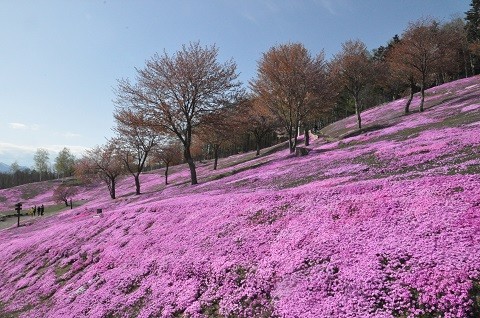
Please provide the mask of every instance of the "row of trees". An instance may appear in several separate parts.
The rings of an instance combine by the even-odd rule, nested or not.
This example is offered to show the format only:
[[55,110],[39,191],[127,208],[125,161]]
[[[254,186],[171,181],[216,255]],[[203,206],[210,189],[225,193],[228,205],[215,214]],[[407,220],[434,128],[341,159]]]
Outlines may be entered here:
[[53,167],[50,162],[50,155],[47,149],[41,148],[37,149],[34,155],[34,166],[31,168],[22,168],[17,161],[11,164],[9,173],[0,173],[0,189],[7,188],[37,181],[51,180],[60,177],[68,177],[73,176],[75,169],[75,157],[71,152],[69,148],[65,147],[58,154],[54,159]]
[[[52,175],[60,178],[72,176],[74,173],[75,167],[75,163],[76,157],[71,153],[70,148],[64,147],[58,154],[54,160],[54,164],[55,165],[51,166],[50,161],[50,155],[47,149],[41,148],[37,149],[34,155],[34,170],[38,172],[39,176],[39,181],[45,180],[45,176],[48,180]],[[15,173],[18,169],[11,168]]]
[[168,165],[180,162],[180,155],[189,166],[191,185],[198,184],[195,157],[203,151],[212,155],[216,170],[220,149],[237,151],[247,138],[253,138],[259,155],[261,142],[273,134],[284,135],[289,144],[290,153],[295,151],[300,130],[305,132],[305,142],[308,146],[308,131],[339,117],[338,108],[350,107],[356,115],[358,128],[363,128],[361,113],[364,108],[410,93],[405,105],[405,113],[409,113],[413,92],[420,91],[421,99],[419,111],[425,111],[425,89],[444,82],[476,74],[479,70],[477,45],[480,41],[478,37],[472,39],[467,31],[473,20],[468,20],[474,10],[478,16],[477,1],[472,1],[472,12],[467,13],[467,24],[461,19],[455,19],[443,24],[429,18],[410,23],[401,36],[394,36],[387,45],[369,52],[365,44],[357,39],[342,43],[342,50],[329,61],[325,60],[323,52],[313,56],[300,42],[276,45],[263,54],[258,63],[257,76],[249,82],[250,93],[246,92],[239,81],[235,62],[231,60],[223,63],[218,61],[218,50],[216,46],[201,46],[198,42],[183,46],[181,50],[172,55],[166,53],[154,55],[138,73],[134,80],[122,79],[118,81],[115,104],[116,136],[104,145],[91,150],[80,162],[78,169],[82,175],[102,177],[109,188],[111,197],[115,199],[115,179],[127,171],[135,178],[136,194],[140,194],[140,175],[149,159],[158,162],[163,161],[168,175]]

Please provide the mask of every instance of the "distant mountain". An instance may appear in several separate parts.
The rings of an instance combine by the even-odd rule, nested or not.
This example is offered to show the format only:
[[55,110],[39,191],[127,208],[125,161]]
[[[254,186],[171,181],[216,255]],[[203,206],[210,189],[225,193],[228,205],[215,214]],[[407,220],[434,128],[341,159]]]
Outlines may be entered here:
[[11,172],[10,165],[8,165],[4,163],[0,162],[0,173],[7,173]]
[[[10,165],[8,165],[2,162],[0,162],[0,173],[10,173],[11,171]],[[27,167],[23,166],[19,166],[20,171],[21,170],[25,170],[28,169]]]

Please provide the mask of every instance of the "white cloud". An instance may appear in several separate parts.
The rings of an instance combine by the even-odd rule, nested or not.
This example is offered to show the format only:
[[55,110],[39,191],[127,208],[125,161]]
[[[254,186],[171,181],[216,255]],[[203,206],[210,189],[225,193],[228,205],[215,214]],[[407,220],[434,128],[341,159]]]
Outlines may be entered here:
[[81,135],[77,133],[67,132],[63,134],[64,137],[69,138],[74,138],[81,137]]
[[8,153],[13,152],[19,152],[26,153],[35,152],[37,148],[35,147],[25,146],[21,146],[9,143],[1,142],[0,143],[0,154]]
[[40,126],[36,124],[34,124],[30,126],[27,125],[22,123],[8,123],[8,125],[11,129],[20,130],[35,130],[33,131],[39,130]]
[[9,123],[8,126],[13,129],[26,129],[28,128],[27,125],[20,123]]

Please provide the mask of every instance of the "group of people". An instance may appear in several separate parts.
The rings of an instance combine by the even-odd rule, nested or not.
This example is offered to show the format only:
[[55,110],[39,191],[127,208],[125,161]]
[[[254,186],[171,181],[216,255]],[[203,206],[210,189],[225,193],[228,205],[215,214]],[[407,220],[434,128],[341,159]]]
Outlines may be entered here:
[[42,205],[38,207],[35,204],[35,206],[31,208],[31,212],[30,214],[34,216],[38,215],[39,216],[43,216],[44,214],[44,206],[42,203]]

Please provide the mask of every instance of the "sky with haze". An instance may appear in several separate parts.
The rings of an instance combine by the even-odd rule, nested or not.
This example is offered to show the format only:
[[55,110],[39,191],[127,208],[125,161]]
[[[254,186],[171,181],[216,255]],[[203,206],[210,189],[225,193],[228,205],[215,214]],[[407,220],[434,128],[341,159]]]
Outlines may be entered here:
[[135,68],[141,68],[155,52],[173,54],[188,42],[199,41],[203,45],[217,45],[221,62],[232,59],[237,63],[240,79],[248,88],[248,81],[255,77],[257,62],[263,53],[276,44],[301,41],[314,56],[324,49],[327,60],[340,51],[342,43],[350,39],[361,39],[370,50],[386,44],[395,34],[401,34],[410,21],[429,16],[444,21],[456,17],[464,18],[464,12],[469,9],[470,0],[245,0],[239,1],[223,0],[134,1],[52,0],[36,1],[14,0],[0,0],[0,162],[10,164],[17,160],[20,165],[30,167],[33,163],[33,154],[38,147],[49,150],[51,163],[61,148],[68,147],[78,158],[84,150],[104,143],[106,139],[113,136],[114,89],[119,78],[135,78]]

